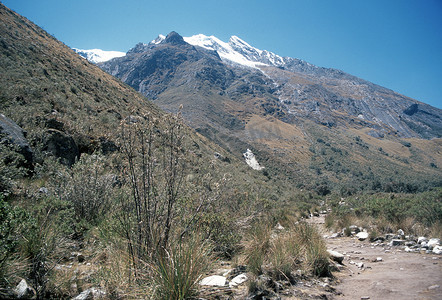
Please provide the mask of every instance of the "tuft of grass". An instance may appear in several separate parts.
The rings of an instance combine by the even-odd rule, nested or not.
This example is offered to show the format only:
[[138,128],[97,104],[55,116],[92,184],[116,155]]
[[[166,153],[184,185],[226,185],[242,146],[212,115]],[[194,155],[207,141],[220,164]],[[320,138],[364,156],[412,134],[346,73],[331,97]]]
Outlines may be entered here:
[[186,241],[179,242],[160,252],[155,259],[152,267],[154,274],[154,280],[156,287],[155,293],[158,299],[166,299],[170,300],[189,299],[198,295],[198,283],[204,273],[208,268],[210,260],[210,248],[208,244],[196,238],[191,238]]
[[266,255],[270,247],[271,228],[270,224],[266,222],[262,222],[257,224],[252,231],[250,240],[246,243],[245,247],[246,259],[246,263],[250,272],[256,275],[259,275],[263,273],[262,267],[265,262]]
[[290,281],[292,280],[292,275],[291,273],[300,262],[302,253],[301,250],[301,245],[298,240],[297,236],[292,232],[288,232],[280,235],[271,242],[271,246],[269,250],[268,258],[271,268],[270,272],[271,272],[275,280],[284,279]]

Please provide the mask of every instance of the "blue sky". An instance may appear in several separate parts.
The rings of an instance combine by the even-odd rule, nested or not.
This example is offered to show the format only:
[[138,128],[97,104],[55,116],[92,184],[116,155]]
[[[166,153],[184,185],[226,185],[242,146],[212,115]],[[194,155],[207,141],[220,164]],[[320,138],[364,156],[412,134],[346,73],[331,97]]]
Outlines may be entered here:
[[178,0],[74,0],[2,0],[5,5],[26,17],[69,46],[84,49],[99,48],[105,50],[127,51],[138,42],[148,42],[158,35],[176,31],[185,37],[200,33],[215,36],[225,41],[235,34],[255,47],[268,50],[280,55],[300,58],[319,66],[336,68],[442,109],[442,0],[279,0]]

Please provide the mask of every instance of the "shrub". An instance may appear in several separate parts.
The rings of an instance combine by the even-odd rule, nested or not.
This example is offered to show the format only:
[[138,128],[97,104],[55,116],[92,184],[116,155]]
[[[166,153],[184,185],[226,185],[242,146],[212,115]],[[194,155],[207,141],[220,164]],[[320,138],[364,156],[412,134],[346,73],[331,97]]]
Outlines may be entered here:
[[4,201],[2,194],[0,194],[0,287],[8,285],[10,279],[9,272],[14,270],[10,270],[10,259],[17,251],[17,247],[22,240],[21,238],[29,218],[28,214],[20,208],[13,207]]

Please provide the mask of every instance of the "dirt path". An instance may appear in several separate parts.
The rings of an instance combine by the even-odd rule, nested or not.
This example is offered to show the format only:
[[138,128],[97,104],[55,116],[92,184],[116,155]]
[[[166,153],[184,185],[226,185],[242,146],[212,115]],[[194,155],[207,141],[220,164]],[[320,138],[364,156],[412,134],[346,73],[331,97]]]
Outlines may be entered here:
[[[355,238],[342,237],[326,239],[329,248],[346,255],[343,263],[346,267],[340,272],[334,272],[339,282],[336,290],[341,293],[335,299],[380,299],[384,300],[391,299],[397,300],[401,299],[442,299],[442,255],[436,255],[405,252],[397,247],[374,246],[367,241],[360,241]],[[323,218],[320,217],[313,221],[322,229]],[[382,261],[373,262],[378,258],[382,258]]]

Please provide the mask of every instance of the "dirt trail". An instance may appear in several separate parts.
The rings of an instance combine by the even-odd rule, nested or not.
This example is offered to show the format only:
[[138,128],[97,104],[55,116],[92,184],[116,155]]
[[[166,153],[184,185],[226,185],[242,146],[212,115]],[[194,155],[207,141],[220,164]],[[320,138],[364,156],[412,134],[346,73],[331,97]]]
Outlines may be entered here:
[[[375,246],[367,241],[360,241],[355,238],[345,237],[326,239],[328,248],[339,252],[345,255],[343,263],[346,267],[340,272],[334,272],[339,282],[336,288],[340,294],[334,299],[380,299],[384,300],[391,299],[397,300],[401,299],[442,299],[442,255],[436,255],[404,252],[401,248]],[[323,230],[323,216],[312,220]],[[379,256],[383,261],[374,262]],[[359,263],[364,263],[362,268],[357,267]]]

